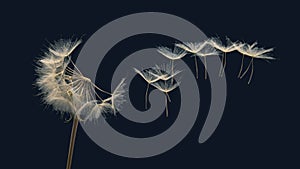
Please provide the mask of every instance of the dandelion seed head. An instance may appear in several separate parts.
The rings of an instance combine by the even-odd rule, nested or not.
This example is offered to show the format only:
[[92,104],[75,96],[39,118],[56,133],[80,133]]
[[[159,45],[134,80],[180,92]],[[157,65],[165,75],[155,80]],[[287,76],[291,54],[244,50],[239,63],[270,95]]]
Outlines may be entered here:
[[[50,45],[48,52],[45,52],[43,57],[38,60],[36,70],[38,78],[36,80],[36,85],[39,87],[44,103],[52,106],[54,110],[64,113],[65,112],[70,113],[70,115],[78,117],[78,119],[84,121],[99,118],[102,113],[114,113],[119,110],[121,105],[124,101],[124,81],[123,79],[112,94],[104,91],[95,85],[90,78],[84,76],[70,59],[70,55],[81,42],[81,40],[59,40]],[[103,100],[97,93],[95,89],[97,89],[107,94],[112,95],[107,99]],[[71,63],[74,68],[68,67]]]

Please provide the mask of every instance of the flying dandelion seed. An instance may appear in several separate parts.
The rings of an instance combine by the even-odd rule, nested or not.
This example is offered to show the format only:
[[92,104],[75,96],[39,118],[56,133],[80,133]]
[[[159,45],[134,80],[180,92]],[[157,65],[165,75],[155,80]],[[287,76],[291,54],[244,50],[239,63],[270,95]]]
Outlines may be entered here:
[[[254,65],[253,60],[256,59],[272,60],[276,59],[274,58],[269,56],[269,52],[272,52],[273,50],[273,48],[267,49],[255,47],[257,44],[257,42],[255,42],[251,45],[247,44],[245,44],[237,48],[237,51],[241,53],[243,55],[242,60],[242,61],[238,77],[240,78],[240,79],[244,77],[251,67],[251,71],[250,76],[248,81],[248,85],[251,82],[254,70]],[[247,56],[251,58],[251,60],[246,69],[242,75],[241,74],[243,68],[244,56]]]
[[219,76],[221,76],[222,77],[225,71],[226,65],[227,64],[226,61],[227,53],[235,51],[241,44],[242,43],[237,42],[233,42],[228,38],[226,38],[227,44],[227,46],[223,45],[221,40],[218,38],[210,38],[207,43],[216,49],[221,51],[222,53],[223,51],[222,59],[221,63],[222,63],[220,67]]
[[141,76],[147,83],[147,85],[145,95],[145,109],[147,109],[148,99],[148,92],[150,84],[155,82],[159,80],[160,80],[160,78],[156,76],[154,76],[156,70],[152,69],[145,70],[141,71],[135,68],[133,68],[135,72]]
[[179,43],[175,44],[175,46],[180,48],[186,51],[187,52],[191,53],[194,58],[196,74],[196,79],[198,79],[198,70],[197,57],[196,57],[198,52],[199,52],[207,45],[207,41],[203,41],[205,42],[189,42]]
[[145,107],[147,110],[147,105],[148,101],[147,98],[148,93],[149,85],[154,83],[158,81],[166,81],[170,80],[170,83],[173,83],[173,80],[174,76],[175,76],[181,72],[182,71],[175,70],[177,71],[174,71],[174,67],[171,67],[175,65],[169,64],[155,65],[154,67],[141,71],[137,70],[139,69],[134,68],[135,72],[139,74],[147,83],[147,86],[145,96]]
[[205,46],[203,49],[196,53],[197,56],[205,58],[204,59],[205,75],[205,79],[207,79],[207,61],[206,57],[209,56],[217,55],[219,54],[217,50],[214,48],[210,46]]
[[175,83],[171,82],[171,80],[162,80],[158,81],[150,84],[165,94],[165,101],[166,113],[166,117],[168,117],[168,101],[171,102],[171,101],[170,97],[168,93],[172,91],[178,87],[180,83],[181,82],[177,82]]
[[[171,74],[174,74],[174,61],[182,58],[187,54],[184,50],[181,50],[181,48],[176,47],[175,46],[173,50],[169,48],[165,47],[158,47],[157,51],[161,54],[167,58],[171,60]],[[172,79],[171,79],[172,81],[174,80]]]
[[[36,70],[38,77],[35,84],[39,87],[44,103],[52,106],[54,110],[64,113],[68,113],[73,120],[72,130],[71,132],[70,143],[66,168],[69,169],[71,168],[72,159],[75,141],[77,128],[79,120],[82,121],[93,120],[99,118],[104,113],[115,113],[120,110],[121,105],[124,101],[124,95],[125,91],[124,89],[125,83],[123,78],[112,94],[103,90],[97,86],[88,78],[83,75],[72,61],[70,55],[81,42],[81,40],[59,40],[50,45],[47,52],[45,52],[43,57],[38,60]],[[105,99],[101,98],[97,93],[96,90],[111,96]],[[74,68],[69,67],[71,64]]]
[[174,71],[173,66],[171,69],[169,64],[164,64],[160,66],[156,65],[153,69],[155,70],[156,74],[152,72],[150,73],[159,78],[159,80],[150,84],[153,86],[164,93],[165,95],[166,117],[167,116],[168,118],[168,106],[167,101],[171,102],[171,100],[168,94],[168,93],[172,91],[179,86],[180,82],[173,83],[173,77],[181,72],[181,71]]
[[116,114],[117,111],[120,111],[122,104],[126,101],[125,98],[125,91],[126,93],[125,87],[126,83],[125,82],[125,78],[123,78],[114,90],[111,95],[112,96],[104,100],[104,102],[110,101],[111,102],[111,106],[114,114]]

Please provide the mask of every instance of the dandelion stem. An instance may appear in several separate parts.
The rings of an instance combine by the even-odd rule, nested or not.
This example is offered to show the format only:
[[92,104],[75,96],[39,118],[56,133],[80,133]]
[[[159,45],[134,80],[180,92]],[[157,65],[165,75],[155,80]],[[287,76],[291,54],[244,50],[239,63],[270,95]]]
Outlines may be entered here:
[[149,83],[147,83],[147,86],[145,96],[145,109],[147,109],[148,99],[147,100],[148,97],[147,96],[149,88]]
[[76,136],[78,124],[78,119],[75,115],[74,118],[72,128],[70,139],[70,143],[69,147],[68,156],[67,162],[66,169],[71,169],[72,160],[74,148]]
[[197,58],[198,57],[194,56],[195,60],[195,64],[196,74],[196,79],[198,79],[198,71]]

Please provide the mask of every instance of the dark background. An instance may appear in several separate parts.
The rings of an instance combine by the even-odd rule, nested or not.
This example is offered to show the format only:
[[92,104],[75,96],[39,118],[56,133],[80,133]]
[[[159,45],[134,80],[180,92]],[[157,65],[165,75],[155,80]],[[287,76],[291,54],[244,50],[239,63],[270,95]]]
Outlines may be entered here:
[[[33,87],[35,77],[34,62],[48,43],[61,38],[80,37],[85,41],[97,30],[107,23],[122,16],[139,12],[152,11],[170,13],[183,18],[198,26],[208,36],[219,36],[223,38],[227,36],[233,39],[248,42],[258,41],[262,46],[275,48],[274,55],[278,59],[269,63],[262,61],[255,61],[255,70],[251,85],[247,84],[248,76],[241,80],[236,77],[240,63],[240,57],[233,57],[229,59],[226,71],[228,91],[227,103],[223,117],[217,129],[211,138],[203,144],[198,144],[197,140],[209,107],[209,93],[204,91],[209,90],[209,82],[204,80],[200,71],[199,85],[201,96],[201,106],[199,115],[196,123],[186,138],[173,149],[165,153],[154,157],[142,159],[131,159],[117,156],[109,153],[96,145],[79,126],[72,168],[156,168],[160,167],[177,168],[272,168],[299,168],[299,111],[297,107],[299,90],[298,84],[299,74],[298,63],[299,59],[298,42],[299,35],[298,31],[299,13],[296,4],[292,4],[286,1],[269,3],[258,1],[222,2],[194,1],[164,2],[160,1],[134,2],[125,1],[119,2],[108,1],[94,4],[85,2],[55,2],[51,1],[41,3],[17,2],[1,5],[1,64],[1,86],[3,94],[1,115],[1,162],[2,168],[64,168],[66,163],[71,123],[65,124],[55,112],[41,104],[37,89]],[[125,57],[130,53],[146,47],[154,47],[158,44],[169,44],[175,41],[166,37],[151,35],[142,35],[124,40],[110,51],[109,55],[118,54]],[[168,119],[163,119],[155,126],[161,126],[162,130],[147,125],[143,127],[130,124],[122,132],[141,137],[156,134],[163,131],[176,117],[176,113]],[[113,124],[118,120],[118,116],[107,119]],[[142,84],[136,79],[137,88],[144,91]],[[142,103],[136,102],[136,107],[143,107]],[[120,126],[125,125],[127,121],[123,121]]]

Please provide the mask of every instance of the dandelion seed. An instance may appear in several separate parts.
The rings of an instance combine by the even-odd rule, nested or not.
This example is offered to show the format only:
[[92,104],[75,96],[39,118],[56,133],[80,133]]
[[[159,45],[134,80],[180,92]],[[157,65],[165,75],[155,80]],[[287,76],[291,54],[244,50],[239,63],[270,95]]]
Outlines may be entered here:
[[[247,44],[243,44],[243,45],[238,47],[237,50],[237,51],[243,55],[242,60],[242,61],[238,77],[241,79],[242,78],[243,78],[250,68],[251,66],[251,71],[250,76],[248,81],[248,85],[251,82],[254,70],[254,65],[253,60],[255,59],[259,59],[274,60],[275,58],[268,56],[269,52],[273,51],[273,48],[267,49],[255,47],[257,44],[257,42],[256,42],[251,45]],[[246,69],[242,75],[241,74],[243,68],[244,56],[247,56],[251,58],[251,60]]]
[[205,46],[203,49],[196,53],[197,56],[205,58],[204,59],[205,75],[205,79],[207,79],[207,61],[206,57],[208,56],[217,55],[219,54],[217,50],[216,52],[216,49],[210,46]]
[[[157,51],[164,56],[171,60],[171,70],[173,75],[175,73],[173,72],[174,66],[174,61],[182,58],[187,54],[184,50],[181,50],[181,48],[175,47],[173,50],[169,48],[165,47],[158,47]],[[173,82],[173,79],[172,80]]]
[[240,45],[240,43],[238,42],[233,42],[228,38],[226,38],[227,44],[226,46],[222,44],[222,41],[220,39],[216,38],[211,38],[208,40],[208,44],[220,51],[223,52],[222,59],[222,65],[220,67],[219,76],[221,76],[222,77],[225,71],[226,65],[227,64],[226,61],[227,60],[226,57],[227,57],[226,55],[227,53],[235,51]]
[[141,76],[147,83],[147,85],[145,95],[145,109],[147,109],[148,99],[148,94],[149,86],[150,84],[155,82],[161,79],[160,78],[160,77],[155,76],[154,74],[156,74],[156,70],[152,69],[141,71],[135,68],[133,68],[135,72]]
[[164,93],[165,95],[166,117],[167,116],[168,118],[168,108],[167,99],[170,103],[171,100],[168,94],[170,92],[176,88],[178,87],[180,82],[173,83],[173,77],[179,73],[180,73],[180,71],[176,71],[176,74],[169,74],[172,73],[170,68],[171,66],[167,64],[165,64],[161,66],[161,67],[157,65],[153,68],[155,70],[156,74],[152,73],[154,76],[159,78],[160,80],[150,84],[153,86]]
[[168,105],[167,103],[168,101],[171,102],[171,100],[168,93],[172,91],[178,87],[180,83],[181,82],[172,83],[171,80],[167,80],[165,81],[161,80],[154,83],[151,83],[151,85],[152,85],[159,90],[165,94],[165,99],[166,113],[166,117],[168,117]]
[[126,82],[125,84],[125,79],[124,77],[118,85],[113,92],[111,98],[112,108],[114,111],[112,112],[116,113],[116,111],[120,111],[121,105],[126,101],[125,98],[125,88]]
[[196,73],[196,79],[198,79],[198,67],[196,53],[200,52],[207,44],[207,41],[203,41],[205,42],[185,42],[181,44],[182,43],[178,43],[174,45],[176,46],[190,53],[191,53],[194,58]]

